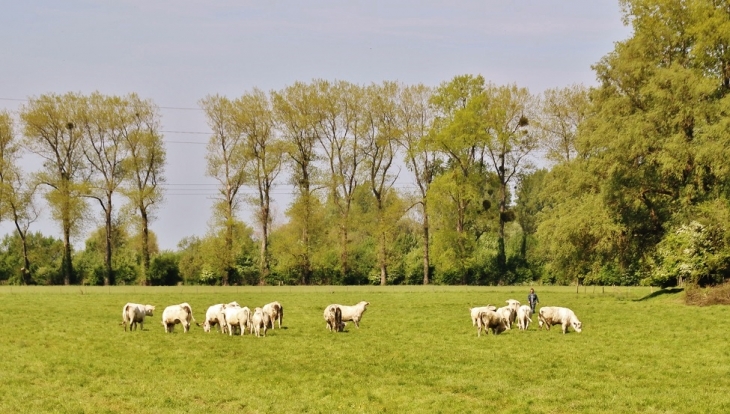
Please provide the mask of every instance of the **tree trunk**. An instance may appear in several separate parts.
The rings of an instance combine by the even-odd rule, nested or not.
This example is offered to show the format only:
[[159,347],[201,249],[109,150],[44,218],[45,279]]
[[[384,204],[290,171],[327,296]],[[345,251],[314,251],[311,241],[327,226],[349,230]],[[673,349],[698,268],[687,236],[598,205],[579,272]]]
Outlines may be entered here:
[[62,177],[61,189],[58,190],[62,192],[61,197],[63,197],[62,226],[64,249],[62,261],[62,272],[64,280],[64,285],[70,285],[73,277],[73,269],[70,238],[71,228],[70,207],[70,197],[71,197],[68,180]]
[[149,285],[149,277],[148,273],[150,268],[150,260],[149,237],[149,220],[148,215],[146,209],[142,206],[140,206],[140,213],[142,220],[142,250],[143,278],[141,281],[142,285]]
[[498,241],[497,264],[498,269],[502,274],[506,269],[506,256],[504,238],[505,240],[505,230],[504,232],[505,224],[506,202],[507,193],[506,192],[506,184],[502,177],[500,180],[500,189],[499,212],[499,224]]
[[64,221],[63,235],[63,239],[64,249],[62,260],[62,272],[64,280],[64,285],[70,285],[73,273],[73,268],[71,255],[70,232],[69,225]]
[[228,286],[229,284],[230,277],[232,273],[233,247],[233,224],[232,207],[230,195],[229,194],[227,209],[228,207],[227,216],[227,220],[225,241],[226,259],[227,261],[225,270],[222,276],[222,286]]
[[423,242],[424,246],[423,269],[423,284],[425,285],[429,284],[430,275],[429,248],[429,226],[428,215],[425,202],[424,200],[423,208],[424,212],[423,221]]
[[28,254],[27,240],[26,233],[22,232],[18,226],[19,235],[21,239],[22,247],[23,254],[24,266],[22,270],[22,277],[21,284],[27,285],[31,283],[30,272],[30,262]]
[[269,241],[268,236],[269,207],[269,197],[268,192],[264,197],[264,204],[261,211],[261,225],[262,234],[260,246],[260,263],[259,268],[260,276],[259,285],[266,285],[266,280],[269,274],[268,247]]
[[306,285],[310,283],[311,279],[310,247],[310,234],[309,230],[311,219],[311,199],[310,186],[308,176],[308,172],[305,168],[303,171],[303,191],[305,199],[304,201],[305,213],[305,220],[302,235],[302,240],[305,250],[303,259],[302,280],[302,284]]
[[387,283],[387,275],[386,252],[386,233],[383,231],[381,234],[380,259],[380,282],[381,286],[385,286]]
[[341,256],[340,254],[341,270],[342,282],[344,284],[349,272],[348,253],[348,238],[347,217],[346,213],[343,218],[343,222],[341,226]]
[[105,230],[106,234],[105,247],[105,265],[104,286],[108,286],[112,284],[113,280],[112,259],[112,207],[111,194],[107,194],[107,206],[105,209]]

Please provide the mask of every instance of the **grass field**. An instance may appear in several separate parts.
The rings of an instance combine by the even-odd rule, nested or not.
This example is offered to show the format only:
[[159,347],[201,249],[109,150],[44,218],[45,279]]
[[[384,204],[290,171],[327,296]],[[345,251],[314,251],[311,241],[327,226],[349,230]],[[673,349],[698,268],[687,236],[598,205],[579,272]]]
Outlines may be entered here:
[[[730,413],[730,307],[685,307],[681,293],[650,293],[649,288],[575,292],[575,288],[541,287],[536,289],[543,306],[570,306],[583,323],[583,332],[561,335],[559,327],[547,332],[537,330],[537,315],[527,333],[514,329],[501,335],[477,338],[470,321],[468,307],[490,303],[501,306],[508,297],[526,301],[527,287],[264,287],[171,287],[161,288],[1,287],[0,297],[0,412],[174,413],[179,412],[223,413],[376,412],[512,412],[516,413],[623,412]],[[284,305],[284,329],[272,331],[264,338],[207,334],[196,326],[186,335],[178,324],[175,334],[165,334],[160,320],[163,307],[185,301],[191,304],[196,318],[201,323],[208,305],[234,300],[252,308],[277,299]],[[371,302],[359,330],[349,323],[345,333],[331,333],[326,330],[321,310],[329,303],[354,304],[362,299]],[[156,315],[146,320],[144,331],[125,332],[121,326],[121,308],[127,301],[157,305]]]

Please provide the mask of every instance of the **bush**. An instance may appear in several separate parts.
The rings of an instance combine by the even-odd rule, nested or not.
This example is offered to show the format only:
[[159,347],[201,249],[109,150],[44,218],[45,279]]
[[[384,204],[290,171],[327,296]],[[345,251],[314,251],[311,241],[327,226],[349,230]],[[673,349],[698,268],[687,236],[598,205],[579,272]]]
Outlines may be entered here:
[[150,267],[147,277],[149,285],[176,285],[182,280],[178,265],[178,257],[175,253],[169,252],[163,252],[151,260]]
[[685,290],[686,294],[685,299],[686,303],[690,305],[702,306],[717,305],[730,305],[730,282],[725,282],[725,283],[714,287],[702,288],[695,286],[690,286]]

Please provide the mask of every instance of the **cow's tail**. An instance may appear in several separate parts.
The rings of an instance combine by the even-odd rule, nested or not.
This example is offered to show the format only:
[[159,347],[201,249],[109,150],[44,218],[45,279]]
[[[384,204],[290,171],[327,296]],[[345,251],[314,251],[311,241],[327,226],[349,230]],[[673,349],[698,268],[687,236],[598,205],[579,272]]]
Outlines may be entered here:
[[[129,320],[128,311],[130,306],[126,304],[123,310],[123,320],[121,324],[119,325],[124,325],[125,332],[127,329],[127,325],[130,321]],[[130,327],[131,329],[131,324]]]

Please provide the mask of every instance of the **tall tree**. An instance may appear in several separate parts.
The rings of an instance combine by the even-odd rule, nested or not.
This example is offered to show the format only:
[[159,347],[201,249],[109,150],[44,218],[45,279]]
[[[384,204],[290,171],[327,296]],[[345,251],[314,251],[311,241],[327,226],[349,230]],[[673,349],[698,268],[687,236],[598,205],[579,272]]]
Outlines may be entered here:
[[86,172],[82,146],[83,138],[81,129],[77,127],[83,117],[85,98],[77,94],[70,93],[63,95],[48,94],[32,98],[20,108],[20,118],[23,125],[24,141],[27,148],[44,160],[43,168],[37,175],[38,181],[51,189],[44,194],[51,208],[53,219],[60,223],[64,247],[62,266],[63,283],[67,285],[74,281],[71,238],[80,227],[88,206],[82,195],[87,193],[84,183]]
[[366,160],[368,183],[375,199],[378,216],[377,236],[378,242],[378,264],[380,272],[380,285],[387,285],[388,248],[389,236],[392,236],[392,228],[386,219],[386,211],[393,185],[397,176],[393,172],[398,143],[401,133],[397,108],[397,101],[400,85],[394,82],[385,82],[381,85],[371,85],[367,91],[367,106],[365,118],[367,129],[365,135],[366,145],[364,149]]
[[227,269],[223,276],[222,285],[228,285],[230,279],[235,271],[234,266],[235,254],[234,249],[234,232],[237,221],[236,214],[241,202],[241,188],[247,183],[247,175],[246,138],[234,120],[235,111],[233,102],[227,98],[218,96],[208,96],[200,102],[206,114],[210,126],[213,132],[208,144],[207,163],[207,174],[216,179],[219,183],[218,197],[214,207],[214,218],[223,226],[225,257],[224,267]]
[[515,85],[501,86],[489,85],[484,92],[469,104],[476,113],[479,127],[478,134],[484,143],[487,162],[492,168],[498,179],[499,191],[499,224],[497,264],[500,269],[504,269],[506,258],[504,243],[505,234],[504,229],[505,223],[515,218],[508,209],[509,188],[518,174],[531,170],[533,166],[530,157],[540,146],[539,136],[528,126],[535,115],[535,101],[526,88],[520,88]]
[[326,158],[329,169],[329,197],[339,213],[338,227],[340,240],[340,268],[342,279],[346,279],[350,271],[349,256],[349,248],[350,214],[355,190],[358,185],[364,159],[364,123],[363,119],[364,101],[363,88],[343,81],[334,83],[318,80],[313,83],[317,89],[318,139]]
[[2,202],[9,198],[10,186],[16,174],[20,150],[20,146],[16,139],[13,126],[13,121],[10,115],[7,111],[0,111],[0,222],[3,220],[8,208],[7,204]]
[[314,107],[316,99],[316,93],[313,86],[298,82],[279,92],[274,92],[272,97],[275,116],[285,142],[285,147],[291,163],[292,173],[291,177],[298,193],[292,207],[293,219],[298,222],[301,233],[300,242],[294,252],[299,259],[301,283],[306,284],[310,282],[312,274],[312,264],[313,242],[312,236],[314,223],[314,208],[318,204],[313,193],[318,171],[315,164],[318,158],[316,151],[316,145],[318,141],[318,131],[319,119]]
[[150,228],[150,223],[154,218],[154,213],[164,198],[160,185],[165,182],[164,173],[166,154],[160,131],[160,117],[156,106],[150,101],[140,100],[136,94],[128,96],[130,110],[133,115],[130,122],[123,132],[124,145],[128,155],[122,168],[127,174],[127,179],[120,192],[126,196],[130,204],[139,214],[141,241],[141,254],[144,278],[141,284],[148,284],[148,272],[151,263]]
[[435,240],[435,249],[450,253],[439,255],[452,257],[452,273],[459,273],[462,283],[467,283],[467,263],[473,255],[473,245],[478,236],[479,213],[484,214],[482,201],[486,199],[489,185],[485,156],[485,141],[479,133],[478,123],[480,118],[472,108],[476,99],[485,92],[485,80],[482,76],[460,75],[447,82],[442,83],[434,92],[431,101],[435,111],[435,117],[433,127],[433,142],[438,151],[446,157],[445,172],[436,178],[430,196],[435,202],[431,204],[443,214],[438,214],[437,218],[448,221],[448,228],[442,230]]
[[568,162],[577,155],[576,146],[578,127],[587,117],[589,108],[588,90],[584,85],[577,84],[563,88],[548,89],[542,94],[537,122],[538,128],[544,135],[542,139],[547,149],[546,157],[553,162]]
[[428,284],[430,280],[430,252],[428,198],[427,196],[438,166],[437,151],[431,131],[434,116],[434,112],[430,102],[433,91],[422,84],[403,87],[398,100],[398,115],[401,120],[402,132],[400,143],[405,153],[405,159],[407,166],[412,173],[419,192],[419,198],[418,203],[421,207],[421,220],[423,251],[423,285]]
[[256,217],[260,227],[261,236],[259,250],[259,284],[264,284],[270,272],[270,255],[269,250],[272,219],[271,206],[272,189],[283,164],[283,144],[275,133],[273,111],[268,96],[260,90],[256,89],[245,94],[234,102],[235,108],[234,122],[245,138],[245,156],[249,161],[248,165],[247,182],[256,188],[257,196],[249,201],[257,207]]
[[77,127],[84,137],[82,148],[90,170],[90,183],[88,196],[97,200],[104,214],[105,232],[104,269],[104,285],[107,286],[114,283],[114,270],[112,265],[113,247],[113,225],[116,218],[114,208],[114,196],[126,176],[124,168],[128,152],[128,148],[125,144],[124,132],[134,117],[131,113],[128,99],[115,96],[104,96],[97,92],[90,95],[86,101],[87,107]]
[[39,217],[40,213],[35,204],[34,199],[37,186],[24,177],[18,165],[21,153],[21,148],[15,136],[11,118],[8,112],[2,111],[0,115],[0,222],[5,215],[13,222],[21,242],[23,266],[20,270],[21,276],[19,281],[23,284],[30,284],[32,280],[28,241],[28,233],[30,225]]

